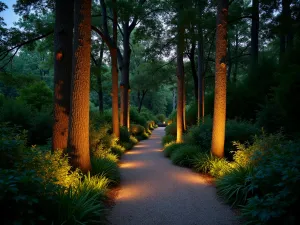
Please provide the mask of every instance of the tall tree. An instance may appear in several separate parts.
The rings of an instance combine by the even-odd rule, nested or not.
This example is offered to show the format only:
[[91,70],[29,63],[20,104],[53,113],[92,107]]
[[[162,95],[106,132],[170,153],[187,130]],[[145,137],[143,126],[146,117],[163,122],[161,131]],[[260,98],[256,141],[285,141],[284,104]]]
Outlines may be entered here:
[[60,149],[64,149],[63,150],[67,148],[68,134],[70,102],[71,77],[72,73],[73,31],[73,20],[69,18],[73,18],[74,8],[72,7],[74,3],[73,0],[67,0],[63,1],[57,0],[56,2],[55,21],[54,44],[54,50],[55,54],[54,63],[54,113],[53,111],[54,119],[53,129],[52,144],[52,150]]
[[85,173],[91,170],[89,146],[89,107],[90,85],[90,64],[91,42],[91,0],[76,0],[74,6],[74,14],[76,15],[74,18],[74,41],[73,68],[71,92],[71,107],[69,127],[68,147],[71,164],[74,168],[79,168]]
[[251,74],[255,73],[256,70],[258,65],[258,46],[259,28],[259,0],[252,0],[252,16],[251,35]]
[[212,148],[211,150],[212,154],[218,157],[224,157],[225,126],[226,120],[226,83],[227,79],[226,75],[227,71],[226,61],[227,41],[227,30],[228,4],[228,0],[218,0],[217,13],[216,36],[216,47],[215,70],[215,85],[214,108],[213,120],[212,141]]
[[178,3],[177,33],[177,137],[176,142],[180,143],[181,142],[183,141],[182,138],[184,128],[184,124],[183,117],[184,116],[183,112],[184,106],[183,108],[184,100],[184,66],[183,62],[184,42],[184,33],[183,12],[183,5],[180,0]]

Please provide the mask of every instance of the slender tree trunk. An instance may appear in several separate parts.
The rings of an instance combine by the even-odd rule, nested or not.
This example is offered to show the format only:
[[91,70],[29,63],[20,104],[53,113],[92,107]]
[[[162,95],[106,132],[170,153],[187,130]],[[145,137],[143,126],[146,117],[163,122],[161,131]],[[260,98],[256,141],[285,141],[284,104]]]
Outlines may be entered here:
[[212,140],[212,154],[220,158],[224,156],[225,127],[226,117],[226,62],[227,40],[227,30],[228,4],[228,0],[219,0],[217,8],[217,19],[216,42],[216,48],[215,71],[215,86],[214,109],[213,121]]
[[[141,110],[143,101],[145,96],[147,92],[147,90],[143,90],[142,92],[142,96],[140,98],[140,94],[139,95],[138,98],[139,104],[138,111],[140,114]],[[138,93],[139,93],[141,92],[138,91]]]
[[255,74],[258,64],[258,45],[259,27],[259,0],[252,0],[252,17],[251,36],[251,74]]
[[121,101],[122,101],[121,105],[122,109],[121,110],[122,116],[123,122],[122,120],[122,125],[127,127],[129,130],[130,124],[130,122],[128,122],[129,118],[129,92],[130,88],[129,83],[129,72],[130,58],[131,50],[129,44],[130,33],[129,30],[128,26],[128,22],[124,24],[123,29],[123,35],[124,33],[123,42],[123,47],[124,51],[123,55],[122,72],[122,79],[121,83],[122,89],[122,95],[121,93],[122,98]]
[[103,58],[104,48],[104,42],[102,41],[100,49],[100,53],[99,64],[100,71],[99,74],[97,74],[98,93],[99,107],[99,112],[102,113],[103,113],[104,108],[103,105],[103,96],[102,79],[102,74],[101,70]]
[[[198,80],[196,67],[195,58],[195,54],[196,44],[194,38],[193,38],[192,42],[192,46],[190,52],[190,58],[189,58],[190,60],[192,73],[194,84],[194,90],[195,100],[197,103],[198,99]],[[194,29],[192,29],[192,33],[194,33]]]
[[74,46],[73,69],[71,92],[71,107],[69,127],[68,147],[71,165],[75,168],[80,168],[85,173],[91,170],[89,146],[89,118],[90,72],[90,63],[91,41],[91,0],[76,0],[75,3],[74,32]]
[[[197,48],[198,54],[198,68],[197,72],[198,78],[198,91],[197,96],[198,94],[197,111],[197,117],[198,125],[200,122],[202,118],[203,121],[204,113],[204,60],[203,41],[203,31],[201,25],[198,25],[198,44]],[[201,5],[199,3],[198,8],[199,6],[199,11],[200,19],[202,19],[202,12],[203,10]]]
[[123,98],[124,94],[124,86],[121,81],[120,88],[120,125],[121,127],[125,126],[124,123],[124,118],[123,120],[124,114],[124,98],[123,100],[124,96]]
[[282,2],[282,9],[281,18],[280,25],[281,23],[280,36],[280,61],[282,62],[283,57],[286,51],[286,49],[292,46],[292,35],[291,24],[292,22],[291,17],[291,13],[290,8],[291,0],[281,0]]
[[56,3],[55,21],[54,44],[55,57],[54,62],[54,119],[52,139],[52,149],[55,150],[60,149],[64,150],[67,148],[68,134],[69,119],[70,107],[70,99],[71,79],[72,73],[73,31],[73,18],[74,11],[73,4],[74,4],[73,0],[69,0],[61,1],[57,0]]
[[173,98],[173,106],[172,110],[174,111],[176,108],[176,87],[174,87],[173,90],[173,96],[172,94]]
[[183,125],[183,118],[184,112],[183,114],[184,104],[184,72],[183,61],[184,41],[184,31],[183,16],[182,14],[183,8],[182,4],[179,5],[178,18],[178,23],[177,28],[178,32],[177,55],[177,137],[176,141],[177,143],[181,143],[183,141],[182,136],[184,128]]
[[235,64],[233,73],[233,77],[232,81],[235,85],[237,80],[238,64],[238,47],[239,43],[238,34],[238,30],[236,27],[235,42]]
[[113,132],[114,136],[118,138],[120,137],[120,133],[119,128],[120,128],[119,123],[119,116],[118,95],[118,71],[117,50],[117,9],[116,0],[113,0],[113,40],[115,44],[112,48],[111,51],[112,71],[112,93],[111,91],[112,99],[112,122]]

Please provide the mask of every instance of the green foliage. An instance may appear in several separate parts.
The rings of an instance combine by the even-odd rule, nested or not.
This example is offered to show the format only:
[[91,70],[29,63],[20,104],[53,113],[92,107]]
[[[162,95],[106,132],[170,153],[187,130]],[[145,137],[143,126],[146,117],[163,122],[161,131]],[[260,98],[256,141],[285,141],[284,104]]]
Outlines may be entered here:
[[130,107],[130,119],[131,123],[143,126],[146,126],[147,123],[147,119],[142,116],[142,115],[138,113],[137,109],[134,107]]
[[130,140],[130,134],[127,128],[128,127],[120,127],[120,141],[121,143],[125,142],[129,142]]
[[70,186],[75,186],[78,182],[81,176],[80,171],[76,170],[72,172],[72,169],[68,162],[68,158],[66,155],[62,155],[62,152],[58,151],[50,152],[52,151],[43,151],[37,148],[33,148],[27,149],[23,153],[22,159],[16,165],[17,170],[21,171],[30,170],[34,170],[38,177],[42,178],[44,182],[48,184],[53,183],[60,186],[68,188]]
[[198,107],[196,103],[192,103],[192,104],[187,106],[186,109],[186,122],[187,126],[189,126],[196,125],[197,123],[197,117]]
[[167,146],[165,145],[171,142],[175,142],[176,141],[176,137],[172,135],[165,135],[164,137],[163,135],[162,142],[163,146]]
[[103,192],[105,191],[107,183],[106,179],[100,176],[90,179],[85,178],[83,182],[77,187],[72,187],[68,188],[67,192],[63,190],[57,193],[59,205],[57,207],[57,211],[58,215],[57,224],[75,224],[79,223],[84,224],[100,224],[106,222],[104,217],[108,214],[104,204],[100,199],[103,198]]
[[[254,125],[248,122],[232,120],[228,120],[226,123],[225,142],[225,155],[231,159],[232,157],[231,151],[235,151],[236,149],[232,144],[233,141],[239,141],[243,143],[251,141],[252,136],[259,133],[259,129]],[[209,151],[211,146],[212,132],[212,120],[208,118],[205,118],[205,122],[198,126],[194,126],[189,129],[188,133],[184,136],[184,140],[186,143],[199,145],[201,149]]]
[[232,170],[232,165],[227,161],[223,158],[219,158],[212,155],[208,153],[203,152],[199,152],[194,158],[192,162],[192,166],[195,171],[203,173],[208,173],[214,177],[220,177]]
[[225,201],[233,206],[237,206],[246,204],[248,198],[252,196],[253,192],[249,189],[250,182],[248,178],[248,176],[252,174],[253,172],[253,167],[251,166],[238,166],[234,168],[233,168],[227,173],[223,176],[219,177],[220,178],[216,180],[216,186],[218,195],[222,197]]
[[99,128],[91,127],[90,128],[90,134],[89,132],[90,139],[89,137],[90,144],[90,148],[93,154],[99,154],[96,152],[100,151],[104,151],[108,149],[112,146],[116,144],[117,140],[117,139],[113,137],[110,132],[111,126],[108,124],[102,124]]
[[120,181],[120,172],[118,166],[116,162],[108,158],[99,158],[93,157],[92,159],[91,157],[92,170],[92,174],[95,175],[102,175],[109,179],[110,183],[110,184],[115,185],[119,183]]
[[134,136],[130,136],[130,143],[134,145],[138,143],[138,141]]
[[32,117],[33,113],[31,112],[31,108],[26,104],[23,102],[19,100],[7,99],[5,99],[3,105],[0,110],[0,120],[3,122],[10,122],[11,124],[18,125],[25,129],[29,129],[30,127]]
[[0,168],[12,168],[14,164],[16,159],[18,159],[22,156],[26,143],[27,135],[26,131],[20,131],[20,129],[19,128],[15,126],[11,126],[7,123],[0,123]]
[[124,142],[120,144],[127,150],[129,150],[133,148],[134,144],[130,142]]
[[175,150],[176,151],[179,148],[186,145],[187,144],[181,143],[169,142],[171,143],[168,143],[165,147],[163,151],[164,152],[164,156],[167,157],[171,157],[171,156]]
[[52,216],[55,216],[52,211],[54,207],[57,207],[57,198],[53,193],[58,189],[53,185],[45,185],[43,181],[40,177],[36,176],[34,171],[24,170],[25,171],[7,170],[0,169],[0,205],[2,213],[1,220],[3,224],[43,224],[47,221],[53,220]]
[[172,123],[168,125],[168,127],[167,125],[165,129],[166,135],[171,135],[175,137],[176,137],[177,133],[177,125],[176,123]]
[[36,82],[31,85],[27,87],[25,87],[20,90],[20,94],[19,99],[25,102],[29,105],[38,110],[39,111],[44,107],[48,107],[52,102],[53,104],[53,95],[51,89],[47,86],[45,82]]
[[123,155],[126,150],[123,146],[117,145],[115,145],[111,147],[111,152],[116,155],[118,156],[119,159],[122,155]]
[[160,114],[156,115],[157,120],[161,123],[162,123],[166,120],[166,116],[163,114]]
[[102,126],[104,124],[111,124],[112,122],[112,114],[111,110],[106,110],[102,113],[99,113],[98,109],[97,111],[90,111],[90,126],[96,126],[94,127]]
[[140,136],[144,134],[145,132],[145,128],[143,126],[136,124],[131,124],[130,127],[130,133],[135,136]]
[[42,145],[46,144],[48,139],[52,136],[53,120],[53,115],[51,115],[49,111],[42,110],[42,111],[38,113],[32,118],[31,123],[31,127],[29,130],[29,141],[28,139],[29,144],[37,144]]
[[199,151],[199,146],[187,145],[183,145],[181,146],[171,153],[171,157],[170,157],[173,164],[181,166],[190,167],[192,166],[192,161],[193,163],[194,158],[200,150]]

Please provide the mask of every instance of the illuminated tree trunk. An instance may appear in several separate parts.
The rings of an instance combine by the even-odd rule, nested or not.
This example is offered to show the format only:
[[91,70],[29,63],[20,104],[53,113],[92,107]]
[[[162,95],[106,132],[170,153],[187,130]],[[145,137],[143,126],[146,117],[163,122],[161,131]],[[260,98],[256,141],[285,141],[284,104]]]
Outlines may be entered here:
[[129,98],[130,94],[130,88],[128,91],[128,101],[127,106],[128,104],[127,113],[127,127],[129,131],[130,128],[130,96]]
[[113,129],[113,133],[118,139],[120,136],[119,125],[119,121],[118,94],[118,74],[117,53],[117,15],[116,4],[116,0],[113,0],[113,5],[114,3],[113,10],[113,40],[115,44],[111,51],[112,71],[112,117]]
[[179,7],[178,16],[178,23],[177,28],[178,32],[177,55],[177,137],[176,142],[180,144],[183,140],[182,141],[183,128],[184,130],[183,123],[183,112],[184,106],[183,108],[184,100],[184,72],[183,61],[184,41],[184,30],[182,13],[183,7],[180,3]]
[[215,70],[215,86],[214,109],[213,121],[212,140],[212,154],[220,158],[224,156],[225,127],[226,117],[226,69],[226,61],[227,39],[227,28],[228,6],[228,0],[219,0],[217,10],[217,19],[216,42],[216,47]]
[[55,150],[59,149],[64,150],[67,148],[68,132],[69,121],[70,105],[70,96],[71,82],[72,70],[73,30],[73,19],[69,18],[73,18],[74,8],[69,6],[74,4],[73,0],[69,0],[61,1],[57,0],[56,3],[55,21],[54,44],[54,50],[55,54],[54,63],[54,119],[52,141],[52,149]]
[[123,110],[124,112],[124,104],[123,99],[124,91],[124,87],[122,83],[120,86],[120,126],[123,127],[124,125],[124,120],[123,118],[124,114]]
[[91,40],[91,0],[76,0],[75,3],[74,35],[74,46],[73,67],[73,71],[71,91],[71,107],[69,129],[68,148],[71,165],[75,168],[80,168],[85,173],[91,170],[89,146],[89,106],[90,84],[90,62]]

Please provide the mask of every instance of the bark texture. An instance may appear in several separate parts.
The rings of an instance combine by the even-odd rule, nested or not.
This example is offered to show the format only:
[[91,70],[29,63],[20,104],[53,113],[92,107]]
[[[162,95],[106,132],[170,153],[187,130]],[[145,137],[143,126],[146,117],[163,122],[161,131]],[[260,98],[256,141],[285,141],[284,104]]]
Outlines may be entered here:
[[[197,73],[198,77],[198,91],[197,96],[198,94],[197,111],[197,120],[199,124],[202,118],[203,121],[204,113],[204,61],[203,42],[203,31],[201,26],[198,26],[198,69]],[[200,14],[202,14],[202,8],[200,11]]]
[[215,70],[215,86],[214,109],[213,121],[212,140],[212,154],[218,157],[224,157],[225,126],[226,118],[226,71],[226,61],[227,39],[227,28],[228,6],[228,0],[219,0],[217,10],[217,19],[216,42],[216,47]]
[[69,6],[73,6],[73,0],[69,0],[61,1],[57,0],[56,3],[55,22],[54,43],[54,50],[55,54],[54,63],[54,113],[53,111],[54,119],[52,139],[52,149],[55,150],[59,149],[64,150],[67,148],[70,105],[70,97],[71,81],[72,71],[73,29],[73,19],[69,18],[73,18],[74,8]]
[[85,173],[91,170],[89,146],[89,106],[90,84],[90,63],[91,41],[91,0],[76,0],[75,3],[74,32],[74,45],[73,70],[71,96],[71,108],[69,128],[68,148],[69,152],[71,165],[75,168],[80,168]]
[[113,0],[113,39],[115,44],[111,50],[112,71],[112,116],[113,130],[113,134],[118,138],[120,137],[119,124],[119,120],[118,93],[118,74],[117,53],[117,44],[116,46],[117,40],[117,17],[116,0]]
[[184,122],[183,118],[184,114],[183,112],[184,106],[183,108],[184,100],[184,66],[183,62],[184,42],[184,33],[183,18],[182,13],[183,7],[180,3],[178,9],[178,23],[177,28],[178,32],[177,37],[178,35],[177,48],[177,137],[176,141],[177,143],[181,143],[183,141],[182,136],[184,128]]

